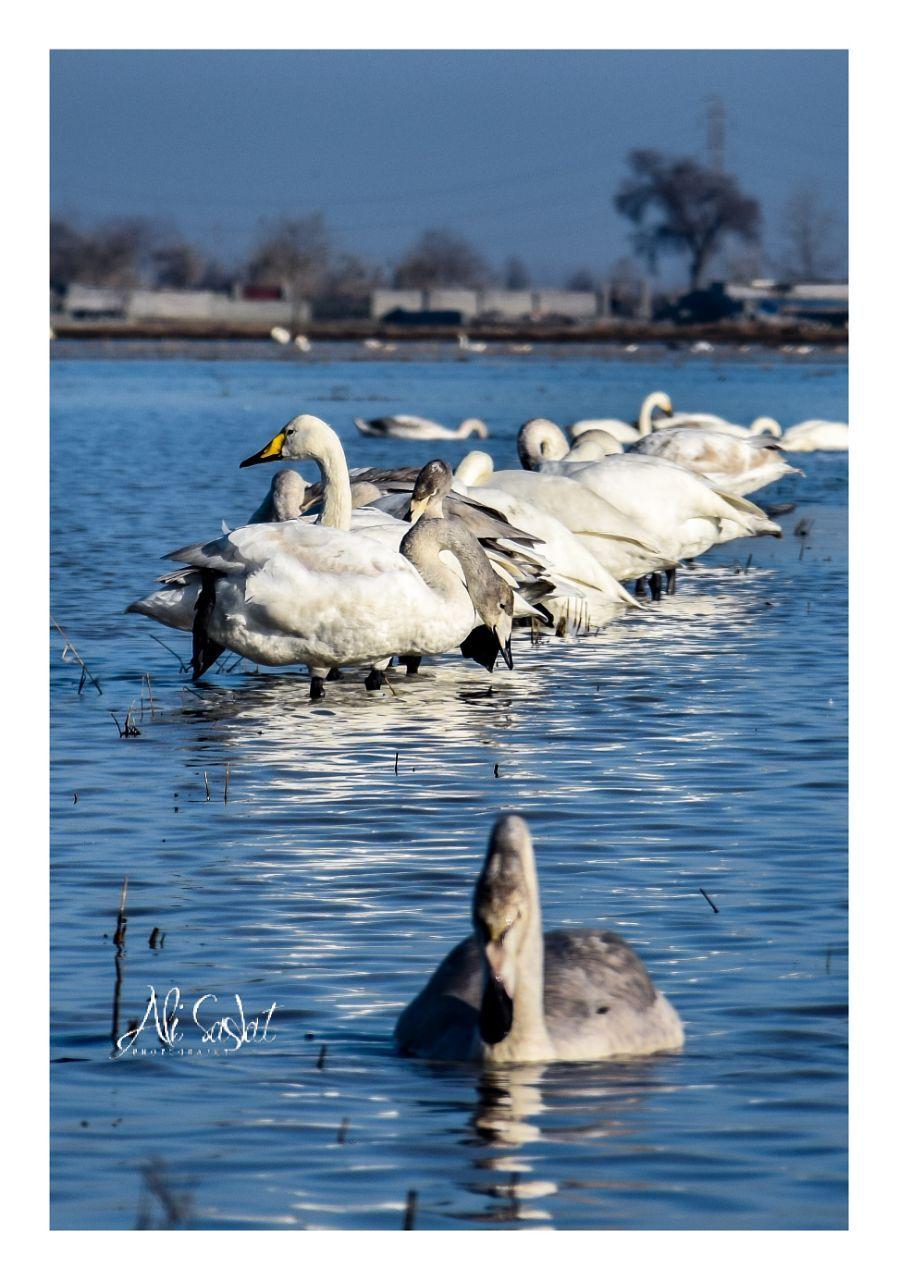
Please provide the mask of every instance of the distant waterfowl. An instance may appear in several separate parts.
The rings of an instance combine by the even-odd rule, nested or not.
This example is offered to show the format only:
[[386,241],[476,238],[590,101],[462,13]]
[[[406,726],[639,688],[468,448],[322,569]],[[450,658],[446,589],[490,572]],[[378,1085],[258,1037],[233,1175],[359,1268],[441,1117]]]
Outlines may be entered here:
[[312,348],[312,344],[309,338],[303,334],[297,334],[293,339],[295,347],[305,353],[309,352]]
[[786,430],[781,439],[781,447],[789,452],[842,451],[849,449],[848,434],[848,424],[825,420],[811,419],[794,425]]
[[684,1041],[683,1025],[674,1007],[655,988],[640,958],[613,932],[586,928],[543,932],[538,881],[531,838],[526,822],[519,816],[505,815],[496,822],[473,897],[473,933],[447,955],[423,990],[401,1014],[394,1032],[399,1052],[433,1060],[499,1063],[601,1060],[612,1056],[643,1055],[680,1048]]
[[459,348],[464,351],[475,353],[484,353],[487,349],[487,343],[480,341],[471,341],[466,334],[460,333],[457,340]]
[[368,420],[354,418],[355,425],[361,434],[374,437],[413,440],[462,439],[475,435],[482,439],[488,438],[488,428],[479,418],[466,418],[454,429],[421,416],[399,414]]
[[629,444],[643,437],[651,432],[654,424],[653,417],[655,410],[659,410],[665,415],[672,414],[672,405],[669,397],[665,392],[655,391],[646,396],[641,406],[637,426],[618,419],[582,419],[572,424],[569,429],[572,436],[576,437],[585,431],[601,430],[613,436],[622,443]]
[[662,458],[689,469],[730,493],[741,495],[749,494],[789,474],[803,474],[787,462],[781,449],[771,436],[738,437],[715,429],[688,426],[657,430],[633,446],[632,453]]
[[289,330],[281,326],[274,326],[270,331],[270,337],[279,344],[284,345],[289,344],[291,337]]

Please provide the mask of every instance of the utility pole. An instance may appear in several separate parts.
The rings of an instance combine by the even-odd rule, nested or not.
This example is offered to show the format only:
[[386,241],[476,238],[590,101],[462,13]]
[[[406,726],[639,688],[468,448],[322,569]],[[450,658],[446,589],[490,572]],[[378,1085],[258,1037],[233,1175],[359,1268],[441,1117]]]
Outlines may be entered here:
[[719,174],[725,170],[726,116],[726,109],[720,97],[716,94],[708,97],[706,101],[705,116],[707,135],[707,148],[710,167]]

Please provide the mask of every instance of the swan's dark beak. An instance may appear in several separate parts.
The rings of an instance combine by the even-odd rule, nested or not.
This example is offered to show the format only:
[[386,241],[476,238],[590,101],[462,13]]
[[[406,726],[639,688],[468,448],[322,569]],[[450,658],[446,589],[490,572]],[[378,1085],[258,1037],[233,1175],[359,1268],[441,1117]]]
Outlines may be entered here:
[[508,669],[513,669],[513,661],[511,647],[511,639],[510,635],[503,646],[496,632],[497,641],[499,644],[499,650]]
[[508,994],[502,981],[495,973],[489,972],[483,994],[479,1018],[479,1030],[482,1040],[489,1045],[497,1044],[505,1038],[511,1030],[513,1022],[513,1000]]
[[276,460],[281,458],[286,437],[283,431],[277,434],[265,447],[255,454],[243,460],[239,465],[241,469],[263,462]]

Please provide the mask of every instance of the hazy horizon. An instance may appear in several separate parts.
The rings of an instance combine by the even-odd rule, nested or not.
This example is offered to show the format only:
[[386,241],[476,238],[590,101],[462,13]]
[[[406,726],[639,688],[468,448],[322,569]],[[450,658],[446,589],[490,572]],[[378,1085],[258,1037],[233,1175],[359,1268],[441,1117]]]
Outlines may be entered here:
[[[612,206],[631,148],[649,147],[708,160],[708,97],[717,95],[725,108],[724,165],[763,206],[765,250],[774,257],[782,250],[782,209],[797,184],[812,184],[837,220],[834,248],[847,257],[847,53],[840,51],[625,52],[59,51],[51,54],[51,203],[54,214],[92,221],[139,214],[171,221],[181,233],[228,264],[247,252],[263,220],[322,211],[338,246],[390,264],[425,228],[448,227],[465,236],[498,269],[510,254],[523,258],[535,282],[558,283],[580,266],[599,271],[629,252],[628,225]],[[665,279],[682,280],[685,266],[679,258],[664,267]]]

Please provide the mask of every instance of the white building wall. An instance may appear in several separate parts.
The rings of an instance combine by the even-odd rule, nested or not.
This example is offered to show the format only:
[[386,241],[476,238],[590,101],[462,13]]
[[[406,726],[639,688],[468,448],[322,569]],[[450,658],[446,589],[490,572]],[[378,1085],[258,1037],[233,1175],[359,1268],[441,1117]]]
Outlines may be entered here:
[[370,306],[370,314],[372,319],[379,319],[397,308],[407,311],[415,312],[423,309],[424,299],[423,293],[418,290],[377,289],[372,292]]
[[516,319],[527,318],[534,309],[534,296],[530,290],[516,290],[486,289],[481,292],[479,302],[479,315],[496,315],[504,319]]
[[586,319],[595,317],[597,313],[597,299],[595,294],[591,292],[572,291],[551,289],[536,290],[535,299],[536,307],[542,316],[560,316],[571,319]]

